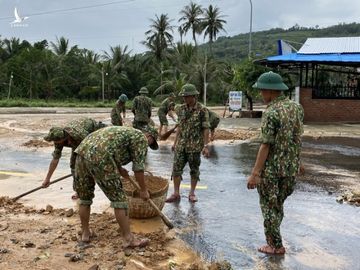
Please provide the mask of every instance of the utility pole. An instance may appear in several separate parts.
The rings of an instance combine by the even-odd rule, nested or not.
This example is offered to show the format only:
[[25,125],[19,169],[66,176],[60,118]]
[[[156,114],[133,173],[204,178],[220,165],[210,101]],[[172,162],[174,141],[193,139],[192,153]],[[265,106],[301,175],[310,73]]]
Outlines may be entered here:
[[204,72],[204,96],[203,98],[204,102],[204,106],[206,106],[206,102],[207,90],[207,85],[206,78],[207,66],[206,68],[207,62],[207,56],[205,53],[205,57]]
[[104,89],[105,85],[104,78],[104,66],[102,66],[102,72],[101,70],[102,78],[102,102],[104,102]]
[[10,99],[11,89],[13,76],[13,72],[11,72],[10,78],[8,91],[8,95],[7,99]]
[[252,47],[251,49],[252,43],[252,13],[253,9],[252,0],[248,0],[250,1],[250,24],[249,39],[249,51],[248,56],[250,60],[251,57],[251,53]]

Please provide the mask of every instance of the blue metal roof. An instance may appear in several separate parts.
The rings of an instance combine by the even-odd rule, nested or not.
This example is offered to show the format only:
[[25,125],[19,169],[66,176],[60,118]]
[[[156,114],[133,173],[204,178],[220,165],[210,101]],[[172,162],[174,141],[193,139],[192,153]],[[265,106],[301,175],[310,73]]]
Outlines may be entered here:
[[331,62],[354,63],[360,63],[360,53],[340,54],[330,54],[332,53],[326,54],[325,53],[319,54],[307,54],[291,53],[291,54],[272,56],[265,59],[269,62]]

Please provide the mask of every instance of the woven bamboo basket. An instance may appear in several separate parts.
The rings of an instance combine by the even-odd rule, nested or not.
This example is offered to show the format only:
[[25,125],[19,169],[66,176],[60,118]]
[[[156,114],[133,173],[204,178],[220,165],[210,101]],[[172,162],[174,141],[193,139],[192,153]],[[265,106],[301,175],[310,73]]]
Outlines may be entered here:
[[[139,194],[135,187],[128,181],[123,181],[123,187],[128,199],[129,207],[129,216],[132,218],[138,218],[140,219],[145,218],[149,218],[157,216],[158,214],[148,202],[143,200],[144,199],[139,198]],[[149,175],[145,175],[145,182],[151,196],[151,198],[161,211],[164,206],[169,186],[168,181],[165,179],[160,177]],[[135,180],[135,179],[132,175],[131,177]]]

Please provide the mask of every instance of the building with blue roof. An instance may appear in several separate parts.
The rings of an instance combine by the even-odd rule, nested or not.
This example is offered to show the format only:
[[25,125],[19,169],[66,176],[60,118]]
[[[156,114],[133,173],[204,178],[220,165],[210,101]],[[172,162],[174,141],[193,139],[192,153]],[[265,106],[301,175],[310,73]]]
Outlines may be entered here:
[[280,43],[279,55],[269,57],[265,59],[258,60],[255,62],[272,68],[288,70],[296,74],[298,78],[299,94],[299,101],[304,108],[306,122],[360,122],[360,37],[341,37],[339,38],[308,38],[301,48],[296,52],[292,52],[287,49],[283,50],[281,47],[285,43]]

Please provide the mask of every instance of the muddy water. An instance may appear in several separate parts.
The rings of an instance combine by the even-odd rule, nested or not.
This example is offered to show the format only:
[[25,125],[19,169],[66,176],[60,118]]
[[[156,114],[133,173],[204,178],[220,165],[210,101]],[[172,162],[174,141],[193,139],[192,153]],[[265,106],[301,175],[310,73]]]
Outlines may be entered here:
[[[246,190],[246,178],[253,164],[258,146],[246,143],[224,143],[213,146],[211,159],[203,160],[201,167],[201,180],[197,194],[200,201],[193,206],[186,200],[189,189],[189,170],[185,169],[184,178],[181,190],[182,194],[181,203],[165,205],[164,212],[179,229],[180,237],[208,260],[225,259],[231,262],[235,269],[360,269],[359,253],[360,241],[360,209],[347,205],[340,205],[335,202],[336,193],[330,195],[321,188],[300,183],[294,194],[285,203],[285,216],[282,226],[282,235],[288,252],[286,256],[277,258],[257,253],[256,248],[264,243],[264,239],[261,214],[259,208],[257,191]],[[1,148],[0,165],[0,185],[1,195],[14,196],[40,185],[51,158],[50,153],[38,152],[14,152]],[[24,198],[26,204],[44,208],[48,202],[56,207],[72,207],[75,203],[70,200],[72,191],[70,178]],[[147,169],[157,175],[170,178],[173,155],[169,145],[161,145],[159,152],[149,151]],[[97,189],[93,209],[97,211],[107,210],[109,203],[101,192]],[[68,164],[69,152],[65,152],[54,178],[68,173]],[[339,145],[336,149],[339,158],[352,156],[358,149],[348,149]],[[308,142],[320,148],[325,148],[316,142]],[[159,223],[155,221],[154,226]]]

